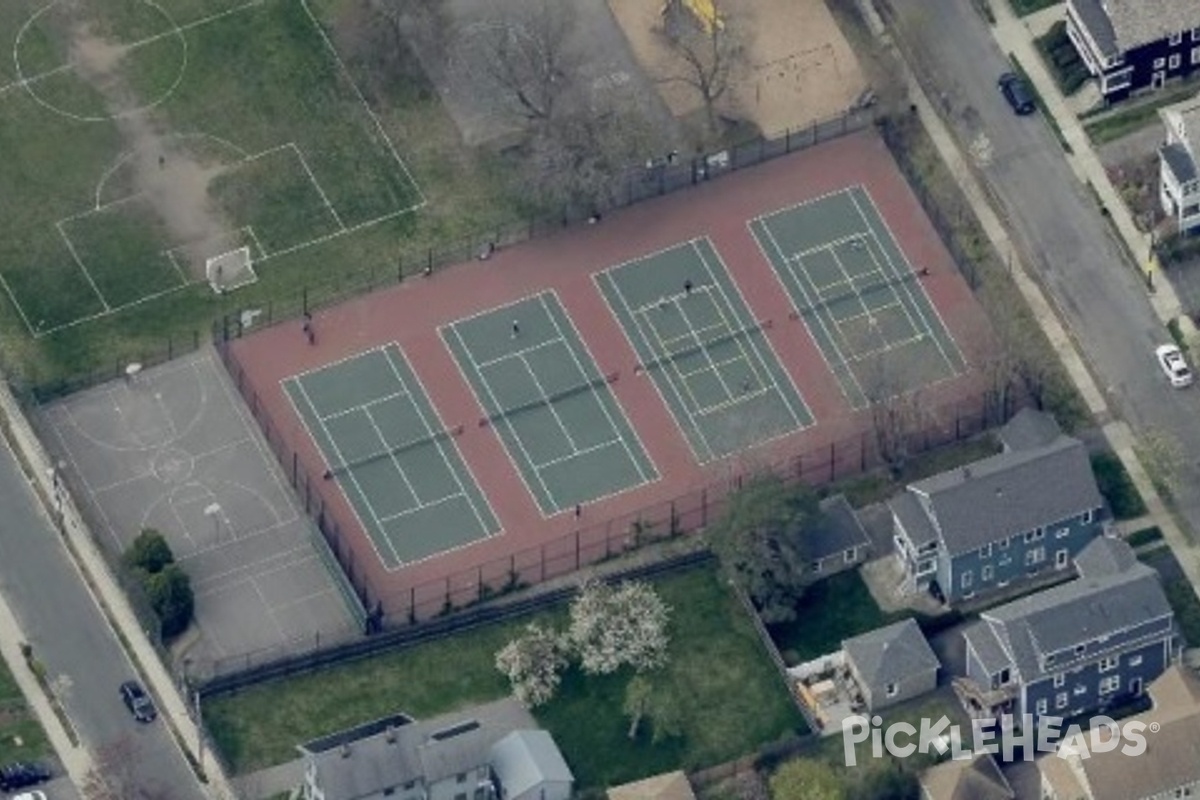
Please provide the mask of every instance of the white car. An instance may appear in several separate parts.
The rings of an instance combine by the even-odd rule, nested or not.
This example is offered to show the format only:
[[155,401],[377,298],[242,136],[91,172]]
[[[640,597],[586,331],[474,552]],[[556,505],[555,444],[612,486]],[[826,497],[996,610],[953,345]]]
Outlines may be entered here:
[[1174,388],[1182,388],[1193,384],[1194,376],[1178,346],[1173,344],[1167,344],[1157,347],[1155,352],[1160,366]]
[[47,796],[44,792],[35,790],[30,792],[19,794],[13,797],[12,800],[47,800]]

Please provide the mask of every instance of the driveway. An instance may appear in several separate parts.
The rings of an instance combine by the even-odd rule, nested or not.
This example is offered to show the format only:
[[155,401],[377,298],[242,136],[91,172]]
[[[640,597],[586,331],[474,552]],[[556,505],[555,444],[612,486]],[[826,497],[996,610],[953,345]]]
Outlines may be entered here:
[[133,668],[66,551],[56,530],[37,507],[28,485],[9,448],[0,441],[0,552],[0,588],[27,635],[35,657],[43,664],[73,726],[85,746],[94,749],[126,742],[136,754],[134,778],[142,788],[169,787],[172,800],[203,799],[192,773],[162,720],[146,726],[135,723],[119,699],[117,685],[135,675]]
[[1200,452],[1200,393],[1170,390],[1152,360],[1153,346],[1169,338],[1150,307],[1143,285],[1115,241],[1089,192],[1073,175],[1049,126],[1038,116],[1020,118],[1012,114],[996,89],[996,76],[1011,67],[979,14],[967,2],[941,3],[933,14],[924,0],[893,0],[902,34],[922,56],[924,76],[935,76],[931,94],[940,95],[960,142],[986,141],[987,146],[971,150],[989,156],[977,165],[1001,203],[1013,235],[1051,297],[1115,412],[1127,420],[1136,432],[1157,427],[1174,437],[1187,457],[1181,471],[1176,503],[1193,530],[1200,531],[1200,473],[1195,459]]

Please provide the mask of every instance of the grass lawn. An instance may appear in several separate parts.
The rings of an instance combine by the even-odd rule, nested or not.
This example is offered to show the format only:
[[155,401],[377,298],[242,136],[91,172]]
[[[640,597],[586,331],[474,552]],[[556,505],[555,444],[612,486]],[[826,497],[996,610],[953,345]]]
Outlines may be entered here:
[[1200,645],[1200,598],[1179,565],[1172,551],[1168,548],[1161,548],[1139,555],[1140,559],[1157,570],[1162,576],[1164,589],[1182,632],[1187,646],[1194,647]]
[[[297,308],[304,288],[313,303],[395,275],[398,255],[416,268],[419,255],[510,225],[525,208],[507,196],[505,175],[494,156],[465,149],[442,105],[401,41],[358,0],[271,0],[252,5],[240,0],[177,0],[169,5],[174,22],[185,27],[188,62],[181,81],[154,110],[154,122],[171,147],[186,149],[198,160],[223,169],[208,191],[240,242],[251,225],[272,258],[256,266],[260,281],[223,301],[196,279],[185,262],[181,276],[160,253],[178,244],[162,226],[146,224],[153,207],[139,201],[94,209],[100,180],[128,151],[128,142],[113,121],[81,123],[47,109],[23,91],[0,92],[0,140],[6,144],[0,179],[0,278],[0,356],[25,383],[48,384],[81,373],[137,359],[208,336],[213,318],[236,308]],[[170,36],[131,48],[117,70],[131,92],[144,100],[162,94],[178,73],[179,41]],[[25,31],[18,49],[27,74],[46,73],[64,63],[69,43],[63,19],[47,12]],[[132,43],[164,24],[146,4],[124,0],[98,0],[85,6],[98,19],[97,31],[117,42]],[[104,105],[87,83],[68,69],[37,81],[45,99],[75,113],[90,114]],[[26,20],[46,3],[16,0],[0,11],[0,38],[12,45]],[[131,194],[130,170],[117,167],[104,184],[102,204]],[[83,317],[89,321],[32,340],[26,326],[43,331]],[[320,243],[285,251],[344,228],[346,232]],[[163,290],[168,291],[122,310],[113,310]],[[420,211],[400,213],[423,200],[428,202]],[[200,21],[237,7],[227,16]],[[91,282],[74,257],[86,264]]]
[[1158,110],[1195,94],[1200,80],[1189,80],[1172,88],[1157,91],[1148,96],[1125,101],[1114,109],[1106,109],[1098,119],[1085,123],[1084,128],[1094,145],[1100,145],[1123,137],[1152,124],[1159,124]]
[[41,759],[51,754],[51,748],[46,735],[28,707],[24,697],[6,665],[0,660],[0,765],[18,760]]
[[786,662],[790,664],[802,663],[840,649],[842,640],[871,630],[899,619],[885,614],[878,607],[857,570],[848,570],[816,583],[807,590],[793,622],[769,627],[770,632]]
[[[738,603],[718,580],[713,568],[701,568],[655,582],[656,587],[673,610],[671,663],[654,683],[684,699],[683,736],[651,745],[648,736],[633,742],[627,738],[628,721],[621,712],[627,675],[586,678],[573,672],[566,675],[558,698],[535,712],[541,724],[555,736],[582,789],[647,776],[669,767],[710,765],[735,758],[804,725]],[[424,718],[506,695],[509,686],[493,666],[494,653],[518,632],[528,619],[470,631],[454,638],[213,699],[206,704],[206,725],[234,773],[242,773],[292,759],[295,744],[400,710]],[[566,617],[562,611],[538,616],[561,625]]]

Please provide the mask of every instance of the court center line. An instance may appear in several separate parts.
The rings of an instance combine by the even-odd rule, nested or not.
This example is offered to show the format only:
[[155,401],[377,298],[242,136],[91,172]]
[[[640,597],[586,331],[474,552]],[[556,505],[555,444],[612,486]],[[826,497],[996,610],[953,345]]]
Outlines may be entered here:
[[382,450],[377,452],[385,453],[411,495],[418,508],[421,506],[421,500],[406,472],[397,459],[395,450],[390,448],[383,432],[369,409],[363,407],[361,411],[367,419],[379,440]]
[[548,339],[535,344],[520,348],[489,359],[478,361],[473,360],[473,364],[476,368],[481,370],[502,362],[508,361],[516,357],[522,357],[529,353],[535,352],[545,347],[558,343],[561,339]]
[[[549,395],[545,390],[532,367],[524,355],[517,357],[535,386],[542,399],[541,403],[549,410],[555,421],[573,452],[577,452],[578,448],[573,437],[553,404]],[[587,375],[582,378],[587,382]]]
[[[446,454],[443,441],[435,439],[434,444],[438,451],[460,492],[467,497],[467,501],[480,526],[480,531],[485,535],[481,538],[490,538],[495,532],[490,525],[486,524],[475,501],[467,490],[460,474],[454,464],[466,465],[456,443],[450,442],[455,451],[456,460],[452,461]],[[385,347],[383,352],[393,375],[405,391],[417,414],[426,428],[427,435],[432,435],[435,429],[430,423],[417,399],[417,395],[413,393],[406,380],[400,373],[396,363],[392,358],[389,350]],[[414,369],[407,365],[407,359],[405,359],[406,367],[421,390],[421,397],[428,399],[429,395],[425,391]],[[499,528],[499,518],[491,507],[489,501],[488,510],[496,527]],[[468,475],[481,495],[483,490],[475,479],[472,473]],[[397,347],[400,357],[404,358],[403,354]],[[443,423],[439,416],[438,422],[439,426]],[[484,501],[488,503],[485,496]]]
[[549,469],[566,462],[602,449],[606,449],[623,443],[623,438],[619,436],[611,440],[577,450],[570,454],[564,455],[534,466],[540,470]]
[[[859,291],[854,279],[844,265],[835,250],[831,248],[830,253],[837,267],[851,284],[855,291],[855,296],[868,320],[869,327],[877,338],[881,338],[881,344],[886,344],[886,339],[882,339],[878,329],[876,320],[872,310],[866,303],[863,293]],[[844,322],[835,319],[839,333],[843,332]],[[888,289],[896,297],[896,292],[889,285]],[[843,339],[850,345],[849,339],[843,335]],[[848,349],[857,351],[856,347],[848,347]]]
[[[627,442],[605,402],[606,397],[601,395],[601,387],[591,386],[591,392],[600,407],[613,434],[623,442],[626,453],[643,483],[648,482],[651,477],[633,453],[631,445]],[[584,377],[588,376],[587,370],[572,346],[560,324],[545,301],[544,296],[540,296],[542,306],[559,336],[564,342],[576,366]],[[601,374],[597,363],[587,347],[580,333],[574,325],[558,297],[554,294],[556,305],[563,310],[575,339],[584,347],[590,362],[599,374]],[[646,452],[639,438],[638,446],[642,453]],[[604,391],[609,391],[605,383]],[[657,469],[653,473],[657,477]]]
[[[893,287],[892,292],[897,304],[902,308],[906,319],[911,329],[917,333],[923,329],[933,334],[928,322],[923,316],[920,323],[915,319],[910,308],[898,291]],[[874,271],[885,273],[876,253],[876,248],[882,250],[882,245],[877,235],[872,231],[870,241],[874,242],[874,247],[867,247],[868,255],[877,266]],[[904,276],[896,275],[893,268],[889,263],[889,270],[892,274],[892,279],[893,284],[908,283]],[[916,275],[910,272],[910,279],[915,281]],[[913,302],[910,296],[910,303]],[[864,224],[867,224],[864,218]]]
[[[719,303],[714,302],[713,307],[719,318],[719,325],[727,331],[726,337],[733,342],[741,358],[749,368],[756,383],[760,385],[767,385],[759,371],[758,366],[766,370],[766,364],[761,362],[756,366],[755,361],[751,359],[747,351],[746,344],[742,337],[750,335],[751,330],[758,321],[751,319],[749,324],[736,328],[730,324],[730,316],[737,317],[731,300],[724,292],[722,287],[718,286],[718,291],[725,308]],[[728,401],[733,401],[737,395],[730,389],[706,344],[705,349],[706,359],[712,368],[714,374],[725,389]],[[699,259],[710,279],[716,284],[717,279],[705,256],[693,239],[692,245],[694,253]],[[690,318],[684,313],[685,321],[692,327]],[[755,350],[755,356],[761,359],[761,355]],[[711,406],[700,406],[700,411]],[[730,313],[727,317],[726,308]]]
[[374,406],[394,399],[408,396],[408,393],[402,390],[369,401],[358,405],[342,409],[324,416],[321,418],[323,422],[336,419],[355,412],[368,409]]
[[[691,402],[684,404],[684,409],[689,416],[693,416],[692,409],[700,407],[700,403],[689,384],[683,380],[679,360],[683,356],[689,354],[691,348],[686,348],[681,352],[677,352],[670,348],[663,339],[654,321],[655,314],[662,314],[662,310],[641,315],[639,324],[648,329],[653,334],[656,351],[662,353],[661,357],[655,360],[660,364],[664,364],[675,376],[682,391],[686,391],[687,395]],[[695,341],[695,337],[690,333],[683,335]],[[681,337],[671,337],[673,341]],[[703,351],[703,347],[699,347],[698,351]]]
[[418,512],[449,502],[465,495],[462,493],[457,492],[426,503],[421,503],[417,506],[398,512],[384,516],[380,518],[381,522],[387,522],[405,517]]

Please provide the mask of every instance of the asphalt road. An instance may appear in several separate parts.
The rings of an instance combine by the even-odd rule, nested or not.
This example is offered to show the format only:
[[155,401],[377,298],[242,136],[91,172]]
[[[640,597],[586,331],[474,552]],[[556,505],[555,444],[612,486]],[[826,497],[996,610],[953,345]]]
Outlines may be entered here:
[[1147,301],[1144,287],[1100,214],[1096,201],[1074,175],[1048,123],[1039,115],[1016,117],[997,89],[997,77],[1012,66],[997,46],[986,24],[968,0],[949,0],[932,4],[925,0],[892,0],[904,38],[920,52],[918,68],[936,84],[925,88],[933,100],[949,110],[951,122],[1005,207],[1013,237],[1022,244],[1022,255],[1037,270],[1114,409],[1138,432],[1152,426],[1176,438],[1186,458],[1176,500],[1192,531],[1200,533],[1200,424],[1200,392],[1171,390],[1153,358],[1153,347],[1171,340]]
[[118,684],[134,676],[133,668],[91,595],[50,521],[38,509],[36,501],[9,448],[0,440],[0,577],[0,587],[32,645],[34,656],[43,663],[81,740],[90,748],[119,745],[132,754],[130,773],[138,787],[150,790],[169,786],[171,800],[203,800],[191,771],[162,721],[140,726],[132,718],[118,696]]

